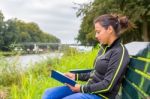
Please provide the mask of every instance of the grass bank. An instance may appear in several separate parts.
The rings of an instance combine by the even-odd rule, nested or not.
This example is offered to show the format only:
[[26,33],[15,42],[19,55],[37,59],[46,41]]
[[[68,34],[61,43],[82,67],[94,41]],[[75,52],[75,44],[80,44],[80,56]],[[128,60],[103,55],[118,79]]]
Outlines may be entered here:
[[64,55],[61,59],[49,59],[45,61],[41,61],[40,63],[35,64],[35,65],[30,67],[28,70],[23,72],[24,71],[19,70],[15,67],[15,63],[13,66],[12,63],[5,62],[7,61],[5,60],[1,60],[4,58],[1,58],[0,67],[1,67],[1,71],[4,71],[0,73],[0,97],[4,98],[5,99],[41,99],[41,96],[45,89],[48,88],[56,86],[62,85],[62,84],[54,80],[49,77],[50,73],[50,70],[53,69],[57,70],[61,72],[66,72],[72,69],[92,68],[94,59],[97,53],[97,50],[92,50],[92,51],[84,53],[77,53],[79,52]]

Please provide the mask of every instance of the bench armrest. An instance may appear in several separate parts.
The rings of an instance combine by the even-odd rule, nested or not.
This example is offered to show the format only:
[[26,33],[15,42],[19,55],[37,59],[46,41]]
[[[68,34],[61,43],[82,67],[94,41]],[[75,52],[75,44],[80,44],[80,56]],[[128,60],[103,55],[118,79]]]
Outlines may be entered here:
[[68,72],[75,73],[88,73],[92,71],[94,69],[73,69],[75,70],[71,70]]

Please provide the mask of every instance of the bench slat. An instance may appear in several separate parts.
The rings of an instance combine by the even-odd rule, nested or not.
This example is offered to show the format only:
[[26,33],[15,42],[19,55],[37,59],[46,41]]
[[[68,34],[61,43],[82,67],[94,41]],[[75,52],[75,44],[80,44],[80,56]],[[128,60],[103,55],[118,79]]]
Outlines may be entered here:
[[145,92],[150,95],[150,80],[137,73],[133,70],[129,68],[126,74],[126,79],[127,79],[136,85],[140,87],[138,88],[140,88]]
[[[129,66],[137,69],[145,72],[148,73],[146,72],[150,73],[150,62],[147,62],[133,58],[130,58],[130,61]],[[145,70],[145,68],[148,68],[146,71]],[[148,67],[147,66],[148,64]]]
[[146,58],[150,58],[150,42],[148,46],[146,46],[148,47],[138,53],[136,56],[138,56]]
[[143,84],[142,88],[150,97],[150,80],[145,79],[144,83]]
[[[140,93],[137,89],[133,87],[131,83],[130,83],[126,80],[124,80],[123,85],[123,89],[121,90],[125,90],[126,94],[127,92],[128,94],[131,98],[132,99],[140,99],[144,97],[144,95]],[[123,95],[122,97],[124,97]],[[127,97],[127,99],[128,99],[128,98]]]
[[122,94],[121,99],[132,99],[132,97],[124,90],[126,89],[122,89]]
[[132,82],[133,82],[137,85],[139,86],[141,81],[141,76],[133,71],[129,68],[128,69],[126,75],[125,75],[127,79],[131,81]]

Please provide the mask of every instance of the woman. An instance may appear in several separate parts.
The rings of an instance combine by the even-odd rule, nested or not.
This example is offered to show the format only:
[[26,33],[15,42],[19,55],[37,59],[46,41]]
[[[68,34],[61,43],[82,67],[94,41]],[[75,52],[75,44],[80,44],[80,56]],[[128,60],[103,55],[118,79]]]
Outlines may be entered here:
[[129,56],[127,51],[125,47],[121,43],[120,38],[120,34],[121,30],[128,28],[129,24],[127,17],[117,17],[109,14],[105,14],[100,16],[94,20],[94,24],[96,33],[95,36],[98,41],[102,46],[95,60],[94,65],[94,70],[89,73],[84,73],[78,74],[68,73],[64,74],[74,80],[88,81],[85,85],[76,84],[75,87],[74,87],[70,85],[53,88],[46,90],[43,96],[43,99],[92,99],[96,99],[109,98],[114,99],[118,92],[121,84],[122,79],[125,73],[127,65],[129,62]]

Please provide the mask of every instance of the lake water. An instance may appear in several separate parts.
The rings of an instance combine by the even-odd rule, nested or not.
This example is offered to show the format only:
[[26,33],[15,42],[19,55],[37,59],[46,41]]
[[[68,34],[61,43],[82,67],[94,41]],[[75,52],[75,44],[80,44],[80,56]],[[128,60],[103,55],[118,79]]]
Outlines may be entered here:
[[[6,58],[8,62],[9,61],[11,63],[16,65],[17,66],[19,67],[17,68],[28,68],[28,67],[33,65],[34,64],[43,60],[45,60],[49,58],[61,58],[63,55],[64,54],[60,52],[58,53],[54,53],[50,52],[52,53],[40,54],[34,54],[30,55],[16,56]],[[92,47],[76,46],[78,47],[74,46],[70,46],[73,47],[74,47],[79,51],[85,51],[83,52],[88,51],[92,50]]]
[[47,53],[45,54],[38,54],[30,55],[16,56],[6,58],[8,62],[9,61],[11,63],[15,64],[20,67],[21,65],[21,68],[27,68],[27,67],[32,65],[43,60],[45,60],[51,58],[61,58],[63,55],[63,53]]

